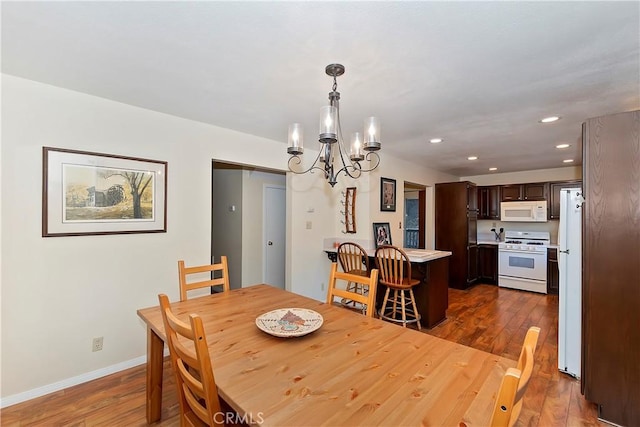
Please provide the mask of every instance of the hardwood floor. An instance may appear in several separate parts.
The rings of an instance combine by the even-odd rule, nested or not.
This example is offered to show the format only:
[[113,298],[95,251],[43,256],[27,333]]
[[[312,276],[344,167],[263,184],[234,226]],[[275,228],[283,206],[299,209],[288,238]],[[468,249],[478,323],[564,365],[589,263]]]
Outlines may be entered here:
[[580,382],[568,375],[559,372],[557,368],[558,297],[502,288],[492,285],[480,284],[465,290],[449,289],[449,306],[446,320],[430,330],[422,330],[426,333],[508,358],[517,360],[527,331],[530,326],[539,326],[541,331],[535,356],[534,373],[524,398],[523,408],[516,426],[542,427],[561,426],[607,426],[597,420],[596,405],[586,401],[580,392]]
[[[528,326],[540,326],[541,332],[535,357],[534,373],[524,399],[523,410],[516,426],[606,426],[597,421],[595,405],[585,401],[581,394],[579,381],[557,371],[557,331],[558,297],[500,288],[489,285],[477,285],[465,291],[450,289],[447,320],[432,329],[423,332],[516,360]],[[4,426],[145,426],[145,365],[134,368],[0,410],[0,423]],[[155,426],[179,426],[178,409],[171,367],[167,360],[165,364],[162,421]]]

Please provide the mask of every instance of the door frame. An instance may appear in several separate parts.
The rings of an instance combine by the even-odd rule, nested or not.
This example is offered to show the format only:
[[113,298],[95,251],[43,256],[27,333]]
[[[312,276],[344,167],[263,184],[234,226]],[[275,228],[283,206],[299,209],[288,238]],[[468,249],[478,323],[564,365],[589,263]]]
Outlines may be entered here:
[[[427,248],[426,247],[426,190],[427,186],[404,181],[403,204],[404,207],[404,192],[408,191],[417,191],[418,193],[418,248],[423,249]],[[404,229],[403,231],[403,239],[404,237]],[[403,216],[404,218],[404,211]]]

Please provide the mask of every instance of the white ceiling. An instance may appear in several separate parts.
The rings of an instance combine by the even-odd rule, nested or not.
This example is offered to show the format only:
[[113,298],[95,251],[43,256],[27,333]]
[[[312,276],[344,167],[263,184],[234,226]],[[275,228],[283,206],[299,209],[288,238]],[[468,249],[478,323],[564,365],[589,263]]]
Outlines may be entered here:
[[[484,174],[494,165],[502,172],[563,167],[562,159],[572,158],[581,165],[580,124],[590,117],[640,108],[640,2],[242,2],[2,2],[2,72],[174,115],[281,141],[285,150],[288,123],[303,122],[307,147],[315,143],[319,108],[325,104],[333,81],[323,72],[327,63],[344,63],[347,73],[338,79],[344,134],[360,130],[364,117],[377,115],[382,123],[382,163],[385,152],[460,176]],[[554,124],[542,124],[537,121],[552,114],[563,118]],[[558,143],[573,144],[565,151],[554,148]],[[443,144],[429,144],[432,137],[443,137]],[[472,154],[480,158],[474,162],[465,159]]]

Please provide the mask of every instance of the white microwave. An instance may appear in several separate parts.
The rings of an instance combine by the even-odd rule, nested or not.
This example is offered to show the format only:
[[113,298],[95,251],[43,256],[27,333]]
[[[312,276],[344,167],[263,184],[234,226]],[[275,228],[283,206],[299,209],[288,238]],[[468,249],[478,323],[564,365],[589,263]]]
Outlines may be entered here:
[[541,201],[517,201],[501,202],[501,215],[500,220],[507,222],[547,222],[547,203],[546,199]]

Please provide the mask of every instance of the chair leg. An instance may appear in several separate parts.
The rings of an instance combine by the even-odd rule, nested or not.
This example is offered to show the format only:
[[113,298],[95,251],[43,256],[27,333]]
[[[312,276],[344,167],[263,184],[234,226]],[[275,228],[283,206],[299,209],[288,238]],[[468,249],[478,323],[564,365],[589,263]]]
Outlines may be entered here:
[[397,312],[398,294],[398,290],[396,289],[394,289],[393,305],[392,316],[394,319],[396,316]]
[[417,320],[417,326],[418,330],[421,330],[420,314],[418,312],[415,300],[414,294],[412,289],[409,289],[409,290],[411,301],[413,308],[414,314]]
[[390,290],[391,289],[387,287],[383,301],[382,306],[379,313],[379,317],[380,315],[381,319],[384,314],[385,316],[386,304],[387,306]]
[[402,318],[402,322],[404,328],[405,326],[405,329],[407,325],[406,312],[406,307],[405,294],[405,290],[402,290],[401,293],[401,300]]
[[[379,317],[382,318],[386,317],[386,320],[392,320],[398,323],[402,323],[403,327],[407,328],[407,323],[413,323],[415,317],[418,330],[421,330],[420,318],[412,289],[403,290],[393,289],[393,296],[390,298],[391,288],[387,287],[380,310],[378,312]],[[410,320],[406,320],[409,314]],[[408,290],[409,296],[405,295]]]

